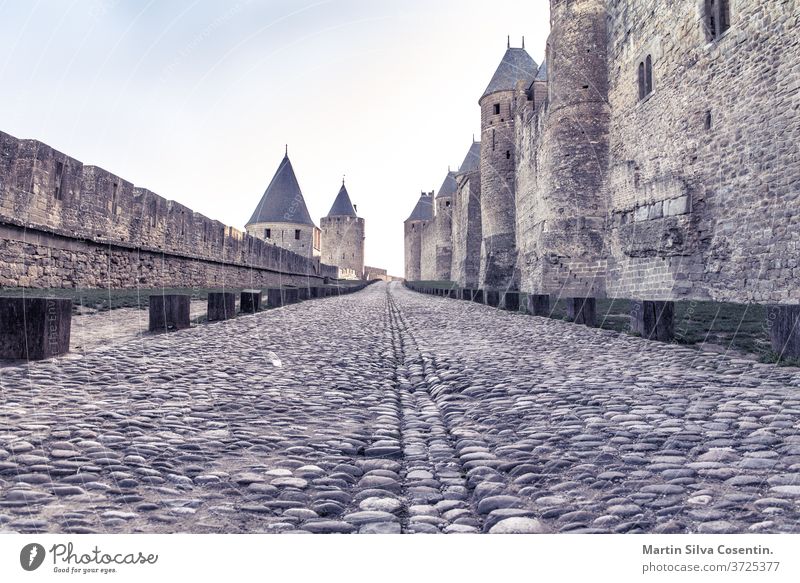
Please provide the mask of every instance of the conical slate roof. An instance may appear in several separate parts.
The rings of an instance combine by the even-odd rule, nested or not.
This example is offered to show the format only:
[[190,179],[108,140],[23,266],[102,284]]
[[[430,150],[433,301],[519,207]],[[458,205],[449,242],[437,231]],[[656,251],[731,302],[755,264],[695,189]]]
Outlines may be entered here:
[[290,161],[287,154],[283,159],[254,212],[247,224],[276,222],[281,223],[296,223],[314,226],[306,205]]
[[347,216],[356,217],[357,215],[355,209],[352,204],[349,195],[343,182],[335,200],[327,216],[329,217],[338,216]]
[[480,142],[473,142],[464,159],[458,171],[459,174],[473,171],[478,169],[480,161]]
[[508,48],[500,64],[481,98],[498,91],[514,90],[518,81],[523,80],[529,82],[533,80],[537,73],[537,64],[523,48]]
[[456,193],[457,189],[457,183],[455,179],[455,172],[449,171],[437,194],[437,198],[441,197],[445,197],[452,196]]
[[432,199],[432,195],[423,192],[420,197],[420,198],[406,222],[413,221],[432,220],[434,216]]
[[534,81],[547,81],[547,64],[544,60],[539,68]]

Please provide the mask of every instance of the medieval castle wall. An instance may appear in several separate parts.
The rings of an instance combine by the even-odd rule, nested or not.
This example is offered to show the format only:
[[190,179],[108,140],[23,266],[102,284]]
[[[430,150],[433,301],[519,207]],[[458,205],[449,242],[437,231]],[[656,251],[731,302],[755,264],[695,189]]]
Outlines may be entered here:
[[321,218],[322,262],[329,265],[337,265],[342,269],[351,270],[356,278],[361,279],[364,273],[365,224],[363,218],[348,216],[330,216]]
[[434,219],[422,225],[420,260],[421,279],[427,281],[436,280],[437,254],[437,229],[436,220]]
[[276,283],[299,283],[309,278],[336,277],[336,268],[276,247],[197,213],[184,206],[156,195],[98,167],[88,166],[36,140],[20,140],[0,131],[0,285],[14,287],[167,287],[266,285]]
[[[607,186],[610,199],[608,293],[618,296],[711,298],[721,300],[796,301],[800,286],[798,256],[800,238],[800,44],[796,39],[800,20],[800,4],[796,1],[731,0],[729,30],[712,40],[704,1],[620,0],[609,3],[609,100],[611,108],[610,157]],[[641,100],[637,91],[636,69],[650,55],[652,63],[652,92]]]
[[[479,285],[491,288],[519,286],[525,292],[655,299],[693,298],[735,301],[796,302],[800,284],[800,49],[796,36],[800,19],[799,1],[721,0],[551,0],[551,30],[546,53],[547,67],[526,87],[518,86],[512,100],[490,95],[481,100],[482,139],[480,173],[460,181],[453,206],[451,279],[468,288],[471,284],[468,266],[480,261]],[[712,29],[708,9],[711,4],[729,9],[728,30]],[[483,246],[478,252],[471,246],[474,216],[481,216]],[[470,205],[464,191],[479,180],[480,205]],[[503,270],[512,256],[516,255],[514,276]],[[515,245],[503,239],[511,231]],[[515,115],[510,125],[505,111]]]
[[481,190],[481,172],[477,169],[456,176],[458,187],[453,201],[451,269],[451,279],[464,288],[477,288],[480,272],[480,263],[482,240],[482,225],[480,200]]

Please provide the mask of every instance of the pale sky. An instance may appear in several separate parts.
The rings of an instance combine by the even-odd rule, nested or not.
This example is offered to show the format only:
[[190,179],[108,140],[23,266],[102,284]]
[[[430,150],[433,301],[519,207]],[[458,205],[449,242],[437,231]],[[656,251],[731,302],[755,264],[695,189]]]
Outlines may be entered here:
[[311,215],[317,224],[331,207],[345,173],[348,190],[366,224],[366,264],[403,275],[403,224],[423,190],[438,190],[449,166],[457,168],[480,129],[478,100],[505,52],[507,34],[516,47],[524,36],[530,55],[541,64],[549,23],[548,0],[238,0],[0,0],[0,129],[19,138],[35,138],[87,164],[96,165],[242,231],[282,158],[286,145]]

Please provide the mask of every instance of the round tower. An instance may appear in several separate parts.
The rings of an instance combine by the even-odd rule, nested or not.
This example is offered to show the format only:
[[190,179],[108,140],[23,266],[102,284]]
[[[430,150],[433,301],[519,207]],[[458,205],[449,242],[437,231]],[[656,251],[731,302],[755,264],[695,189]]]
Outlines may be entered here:
[[433,193],[422,192],[420,197],[410,216],[405,220],[404,227],[405,273],[405,280],[410,281],[418,281],[422,279],[422,257],[423,231],[433,218]]
[[453,200],[458,186],[455,178],[456,172],[449,171],[435,198],[436,252],[435,279],[439,281],[449,281],[451,277],[452,249],[453,244],[452,235]]
[[516,217],[515,206],[515,168],[516,160],[515,95],[518,82],[523,81],[528,86],[537,75],[538,66],[523,48],[512,48],[510,45],[479,102],[481,109],[481,157],[480,161],[481,179],[482,240],[481,261],[479,283],[482,288],[495,289],[515,289],[514,274],[516,259],[515,228]]
[[365,226],[364,219],[357,216],[355,208],[351,201],[343,180],[340,190],[327,216],[321,219],[321,261],[325,264],[338,266],[340,270],[340,277],[362,279],[364,274],[364,256]]
[[[604,189],[605,175],[608,163],[608,136],[609,124],[607,46],[607,14],[604,0],[551,0],[551,32],[547,44],[548,86],[548,121],[545,139],[548,145],[548,163],[540,169],[540,186],[547,194],[547,209],[542,217],[546,231],[543,238],[548,248],[541,248],[539,255],[552,257],[557,263],[552,269],[568,269],[571,274],[569,284],[578,288],[569,293],[602,295],[604,288],[604,274],[601,267],[604,255],[604,223],[607,205]],[[547,286],[563,288],[563,279],[554,276]]]

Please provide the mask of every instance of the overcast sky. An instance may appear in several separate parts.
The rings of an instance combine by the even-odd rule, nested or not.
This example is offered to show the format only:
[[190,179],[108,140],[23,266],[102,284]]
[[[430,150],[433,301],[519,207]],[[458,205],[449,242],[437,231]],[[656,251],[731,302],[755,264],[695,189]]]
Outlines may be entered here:
[[505,51],[507,34],[518,47],[524,34],[529,54],[540,64],[549,25],[548,0],[239,0],[0,0],[0,129],[19,138],[36,138],[88,164],[96,165],[224,223],[243,229],[288,147],[309,211],[316,222],[329,211],[345,173],[351,198],[366,221],[366,263],[403,275],[403,223],[423,190],[438,190],[449,166],[457,167],[480,128],[477,102]]

